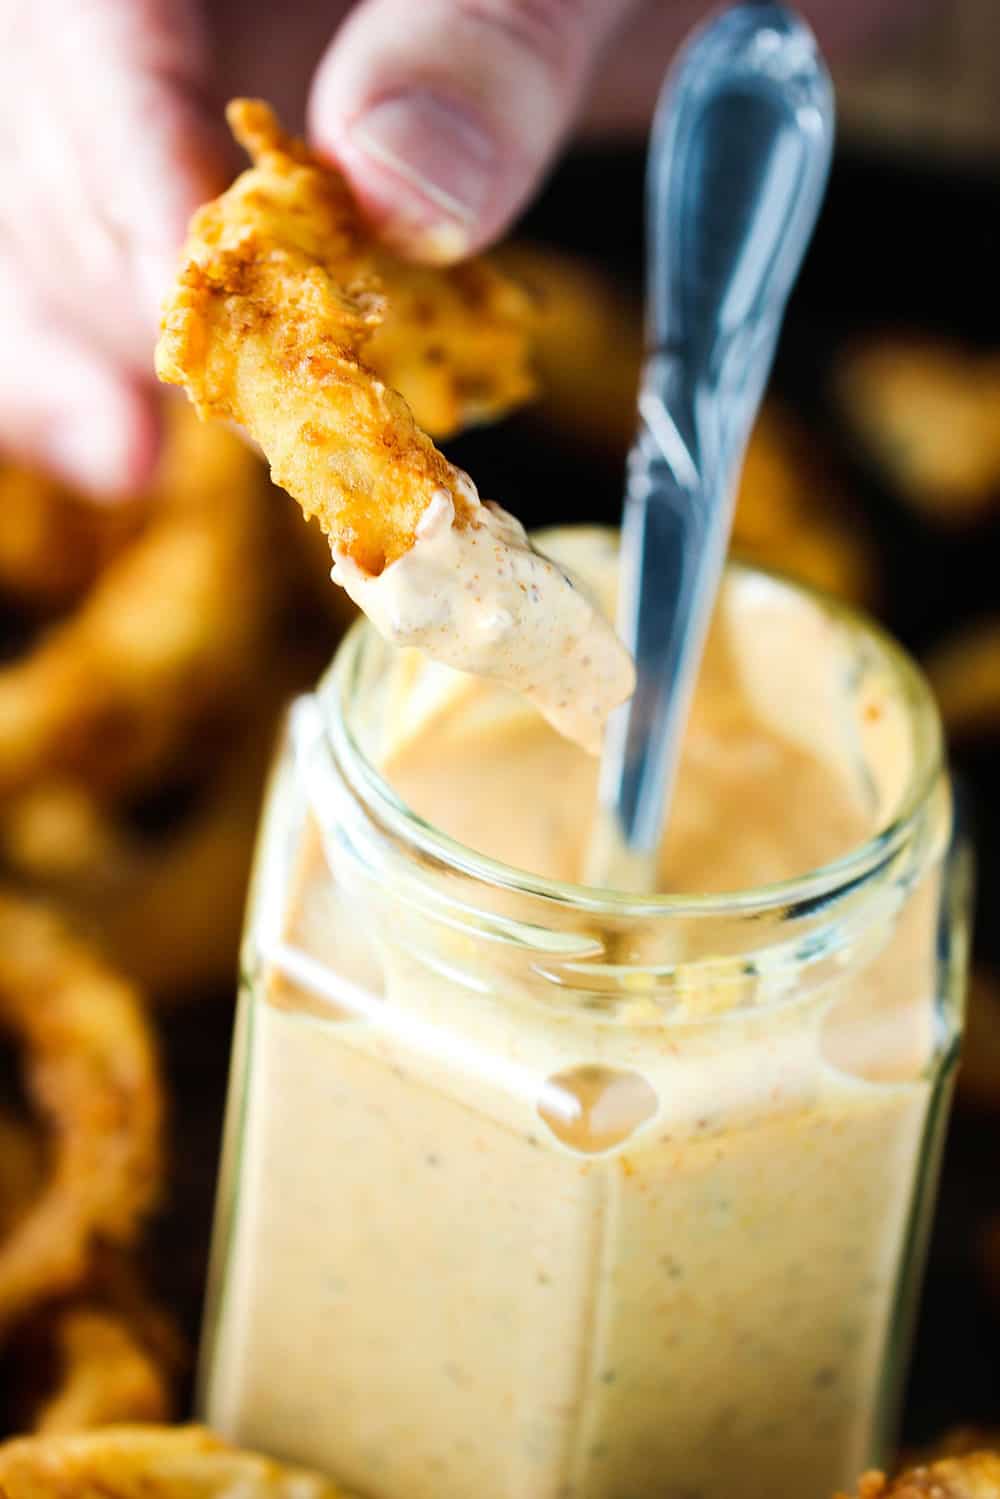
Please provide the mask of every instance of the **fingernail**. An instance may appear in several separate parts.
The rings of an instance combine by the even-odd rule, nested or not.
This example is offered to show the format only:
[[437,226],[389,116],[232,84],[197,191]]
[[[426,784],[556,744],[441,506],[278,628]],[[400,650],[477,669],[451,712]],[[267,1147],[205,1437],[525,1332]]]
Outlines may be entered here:
[[420,200],[402,204],[400,218],[411,221],[415,235],[434,258],[452,258],[461,253],[468,237],[466,229],[481,217],[496,178],[497,151],[494,143],[465,109],[424,91],[414,91],[382,100],[351,123],[348,132],[352,145],[398,178]]

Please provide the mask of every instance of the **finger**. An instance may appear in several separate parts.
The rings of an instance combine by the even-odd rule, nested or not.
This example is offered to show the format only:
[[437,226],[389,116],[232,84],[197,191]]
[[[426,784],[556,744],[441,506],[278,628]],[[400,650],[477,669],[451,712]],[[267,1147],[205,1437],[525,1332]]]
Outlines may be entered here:
[[110,499],[135,490],[149,478],[158,447],[157,412],[150,394],[68,328],[63,327],[25,287],[9,263],[0,262],[0,323],[4,334],[0,352],[0,448],[23,461],[43,466],[99,499]]
[[60,309],[99,345],[145,372],[149,367],[159,307],[190,212],[218,186],[216,127],[201,101],[207,56],[188,0],[51,0],[47,6],[27,7],[4,63],[4,171],[11,185],[0,197],[0,213],[7,241],[19,247],[22,261],[49,304]]
[[420,0],[363,0],[338,30],[314,80],[310,108],[311,127],[317,144],[338,158],[368,214],[392,243],[424,259],[453,260],[496,238],[528,199],[565,135],[606,39],[632,5],[625,0]]

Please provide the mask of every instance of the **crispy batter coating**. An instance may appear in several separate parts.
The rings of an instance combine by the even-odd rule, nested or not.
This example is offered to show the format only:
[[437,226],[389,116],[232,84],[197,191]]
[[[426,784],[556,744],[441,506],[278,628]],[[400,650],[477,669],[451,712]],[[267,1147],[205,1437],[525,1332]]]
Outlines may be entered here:
[[162,1096],[153,1040],[137,992],[99,959],[51,911],[10,893],[0,895],[0,1021],[23,1047],[25,1084],[52,1138],[45,1180],[24,1213],[17,1216],[0,1246],[0,1331],[45,1300],[83,1282],[99,1244],[126,1245],[134,1242],[144,1218],[158,1197],[162,1171],[161,1148]]
[[232,1447],[200,1427],[119,1426],[83,1435],[23,1438],[0,1445],[0,1491],[6,1499],[133,1499],[333,1499],[343,1499],[343,1492],[321,1475],[285,1465]]
[[255,164],[193,218],[178,283],[166,303],[156,361],[161,380],[185,386],[200,413],[233,419],[249,431],[269,459],[273,476],[356,564],[374,576],[411,547],[418,523],[437,489],[448,487],[454,471],[421,428],[445,436],[464,423],[505,410],[532,390],[526,367],[528,304],[524,293],[481,260],[440,272],[394,260],[367,232],[343,178],[282,132],[271,110],[261,102],[237,100],[228,107],[229,122]]
[[198,721],[218,712],[254,678],[257,648],[266,617],[266,504],[259,465],[236,437],[222,429],[202,425],[180,403],[171,413],[170,437],[150,502],[150,521],[143,533],[112,560],[74,612],[51,629],[27,654],[0,667],[0,793],[6,795],[54,775],[76,774],[106,788],[153,774]]
[[1000,1499],[1000,1454],[989,1451],[980,1451],[960,1456],[947,1457],[929,1464],[910,1468],[890,1481],[883,1473],[873,1472],[864,1475],[858,1484],[857,1499]]
[[984,356],[941,342],[886,337],[847,351],[835,376],[835,390],[844,415],[861,442],[902,497],[931,519],[948,524],[961,524],[976,518],[1000,499],[1000,357]]

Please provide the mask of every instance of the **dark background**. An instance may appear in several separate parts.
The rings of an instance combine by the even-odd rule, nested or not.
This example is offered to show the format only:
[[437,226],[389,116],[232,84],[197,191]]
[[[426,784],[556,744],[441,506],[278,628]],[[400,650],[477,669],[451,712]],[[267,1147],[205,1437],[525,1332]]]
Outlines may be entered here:
[[[881,618],[918,654],[962,619],[997,607],[1000,519],[951,535],[920,521],[871,472],[838,424],[829,395],[830,362],[850,339],[881,330],[931,331],[1000,351],[998,174],[841,151],[815,239],[788,315],[771,387],[819,436],[844,487],[864,508],[879,548],[885,584]],[[979,1235],[989,1212],[1000,1213],[1000,1114],[977,1114],[960,1103],[952,1120],[904,1419],[904,1441],[922,1444],[950,1425],[972,1422],[1000,1429],[1000,1316],[987,1295],[979,1260]],[[231,995],[220,995],[217,1003],[185,1008],[163,1028],[174,1095],[174,1189],[169,1216],[159,1230],[157,1280],[195,1340],[200,1312],[232,1015]],[[474,473],[483,493],[502,497],[530,528],[558,521],[617,521],[621,494],[621,463],[546,435],[521,418],[453,444],[455,457]],[[643,162],[639,152],[617,150],[575,155],[564,163],[522,225],[524,236],[585,254],[641,295]],[[1000,964],[1000,935],[990,913],[1000,911],[1000,794],[996,786],[996,744],[981,743],[957,759],[955,767],[975,833],[980,869],[976,942],[979,957]]]

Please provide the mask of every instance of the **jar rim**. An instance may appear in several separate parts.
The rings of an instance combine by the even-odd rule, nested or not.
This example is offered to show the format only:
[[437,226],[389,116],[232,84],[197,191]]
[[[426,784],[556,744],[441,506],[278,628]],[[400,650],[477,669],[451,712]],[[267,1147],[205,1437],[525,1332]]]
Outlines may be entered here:
[[[945,768],[943,736],[938,710],[928,680],[906,650],[869,615],[815,588],[771,569],[731,558],[726,576],[757,578],[822,610],[825,616],[874,648],[895,682],[910,731],[914,751],[908,780],[891,816],[865,840],[833,860],[795,876],[753,888],[714,892],[633,893],[556,880],[520,869],[480,853],[450,836],[407,805],[366,755],[351,725],[350,702],[362,668],[366,646],[380,637],[364,617],[355,622],[340,645],[319,690],[325,732],[340,765],[363,794],[380,821],[405,842],[443,866],[472,879],[522,895],[613,918],[756,916],[827,904],[848,893],[890,863],[907,842],[921,818]],[[330,712],[330,696],[339,711]]]

